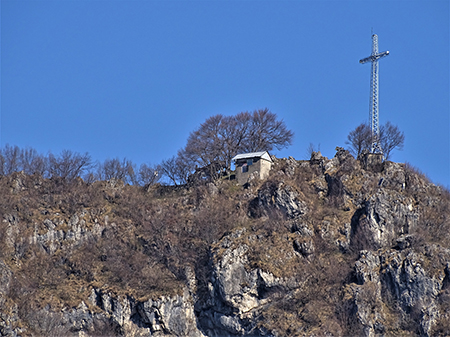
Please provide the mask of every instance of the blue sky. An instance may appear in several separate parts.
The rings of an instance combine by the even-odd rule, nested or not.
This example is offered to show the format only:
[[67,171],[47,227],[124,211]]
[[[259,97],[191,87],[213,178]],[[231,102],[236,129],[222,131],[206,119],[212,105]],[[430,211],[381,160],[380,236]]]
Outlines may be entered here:
[[449,1],[114,1],[9,1],[1,0],[1,145],[31,146],[42,153],[58,153],[64,149],[91,154],[94,159],[102,161],[108,158],[128,158],[138,165],[143,162],[155,164],[174,155],[185,145],[188,135],[210,116],[217,114],[231,115],[266,107],[279,116],[295,134],[293,146],[273,154],[281,157],[290,156],[305,160],[308,146],[311,142],[329,157],[334,157],[336,145],[345,147],[347,133],[369,118],[369,94],[370,64],[360,65],[358,60],[371,54],[371,27],[379,37],[379,51],[390,50],[390,55],[380,61],[380,123],[391,122],[405,132],[404,151],[394,151],[392,161],[408,162],[423,171],[436,183],[450,187],[449,34]]

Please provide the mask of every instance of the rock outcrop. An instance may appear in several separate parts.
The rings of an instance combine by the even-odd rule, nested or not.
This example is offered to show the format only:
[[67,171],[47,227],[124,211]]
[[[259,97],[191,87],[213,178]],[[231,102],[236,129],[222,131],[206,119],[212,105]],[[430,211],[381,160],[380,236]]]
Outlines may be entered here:
[[251,203],[249,212],[251,216],[268,216],[275,212],[279,212],[291,219],[299,217],[307,211],[306,204],[299,199],[300,194],[293,187],[282,182],[276,181],[271,181],[264,184],[258,191],[258,196]]
[[255,180],[244,189],[227,180],[174,188],[159,187],[137,190],[118,181],[104,182],[91,185],[80,182],[70,185],[20,174],[0,179],[2,221],[0,231],[0,335],[13,337],[37,335],[60,336],[322,336],[358,335],[371,337],[399,335],[450,336],[450,192],[433,184],[422,175],[406,165],[362,157],[356,160],[345,149],[337,148],[335,157],[329,159],[314,151],[308,161],[297,161],[293,158],[275,159],[270,177],[264,181]]
[[[93,288],[89,299],[90,305],[102,310],[103,314],[103,320],[109,319],[113,326],[122,329],[121,333],[127,336],[185,336],[200,337],[204,335],[197,329],[196,318],[194,314],[193,299],[186,288],[182,295],[176,295],[172,297],[163,296],[155,300],[150,299],[145,301],[139,301],[131,297],[114,296],[99,289]],[[72,330],[80,330],[95,331],[93,321],[94,315],[89,315],[89,319],[84,318],[80,319],[80,315],[85,315],[87,307],[83,306],[69,315],[69,320],[73,325]],[[91,323],[85,326],[76,326],[80,321]]]

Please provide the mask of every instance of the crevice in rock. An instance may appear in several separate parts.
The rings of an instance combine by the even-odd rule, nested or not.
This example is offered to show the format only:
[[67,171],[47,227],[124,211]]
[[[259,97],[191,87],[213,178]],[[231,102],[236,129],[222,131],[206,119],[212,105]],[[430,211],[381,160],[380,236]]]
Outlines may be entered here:
[[445,273],[445,274],[442,285],[442,290],[446,290],[446,289],[450,288],[450,263],[447,263],[447,264],[444,271]]
[[366,234],[362,227],[361,222],[362,217],[365,216],[367,211],[365,207],[355,210],[355,212],[351,219],[350,242],[350,249],[356,252],[365,249],[369,249],[371,245],[369,240],[366,235]]

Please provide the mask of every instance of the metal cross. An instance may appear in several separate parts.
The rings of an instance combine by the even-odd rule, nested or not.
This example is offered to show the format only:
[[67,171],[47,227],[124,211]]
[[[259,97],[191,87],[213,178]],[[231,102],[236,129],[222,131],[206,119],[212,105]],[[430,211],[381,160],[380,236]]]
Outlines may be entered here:
[[378,60],[389,55],[389,51],[378,53],[378,37],[375,33],[372,36],[372,54],[368,57],[364,58],[359,61],[362,64],[369,62],[372,62],[371,69],[370,96],[370,119],[372,136],[371,145],[371,153],[383,153],[380,144],[379,130],[378,107]]

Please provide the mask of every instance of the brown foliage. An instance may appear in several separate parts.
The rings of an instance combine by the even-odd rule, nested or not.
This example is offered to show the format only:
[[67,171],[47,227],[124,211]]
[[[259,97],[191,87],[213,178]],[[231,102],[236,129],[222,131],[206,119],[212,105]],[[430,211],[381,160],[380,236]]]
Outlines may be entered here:
[[[356,334],[360,331],[351,314],[351,303],[343,302],[342,287],[352,282],[352,266],[356,260],[356,252],[372,245],[358,230],[357,224],[364,220],[363,210],[355,213],[341,210],[341,199],[346,192],[344,183],[326,181],[320,166],[301,163],[293,171],[287,162],[279,162],[269,183],[282,179],[298,193],[298,197],[307,207],[307,211],[296,219],[288,219],[282,211],[274,209],[261,218],[255,219],[248,217],[248,204],[263,181],[246,191],[230,181],[217,181],[215,185],[206,185],[187,187],[162,187],[146,190],[114,180],[107,182],[99,181],[88,184],[77,178],[69,180],[56,176],[46,180],[37,174],[30,176],[20,173],[14,173],[0,178],[0,213],[4,221],[0,223],[0,255],[15,275],[8,295],[19,307],[19,314],[37,334],[49,335],[61,328],[57,316],[49,316],[47,322],[37,314],[33,317],[29,313],[37,313],[47,305],[53,309],[78,305],[82,300],[86,302],[93,286],[117,294],[127,294],[139,299],[177,293],[186,280],[186,267],[196,272],[199,296],[208,294],[207,285],[211,279],[210,248],[226,234],[237,228],[245,227],[250,234],[237,238],[235,244],[244,243],[248,245],[249,268],[260,268],[277,276],[294,280],[296,285],[264,294],[274,300],[263,310],[264,324],[282,335],[326,334],[330,332],[336,335]],[[410,170],[406,174],[410,185],[400,192],[413,200],[420,216],[414,234],[423,236],[423,242],[437,242],[448,246],[450,194],[447,190],[427,185],[422,177]],[[55,251],[45,250],[43,243],[29,241],[36,231],[40,235],[50,232],[43,221],[52,220],[56,226],[55,231],[69,232],[69,221],[76,215],[80,218],[79,226],[83,227],[83,237],[76,242],[62,241]],[[340,230],[339,226],[345,223],[352,223],[351,249],[341,253],[335,241]],[[104,330],[106,335],[116,333],[116,327],[99,321],[99,333]],[[372,193],[379,186],[368,181],[369,187],[358,190],[362,198]],[[315,248],[312,254],[298,254],[300,244],[311,244]],[[307,226],[313,233],[302,234],[293,227],[293,222]],[[329,191],[328,196],[324,194],[319,198],[317,189],[324,181]],[[437,334],[449,331],[442,319],[436,328]],[[447,308],[444,302],[447,297],[443,294],[438,305]],[[94,225],[100,227],[100,234],[92,234]],[[415,330],[416,326],[406,324],[405,329]]]

